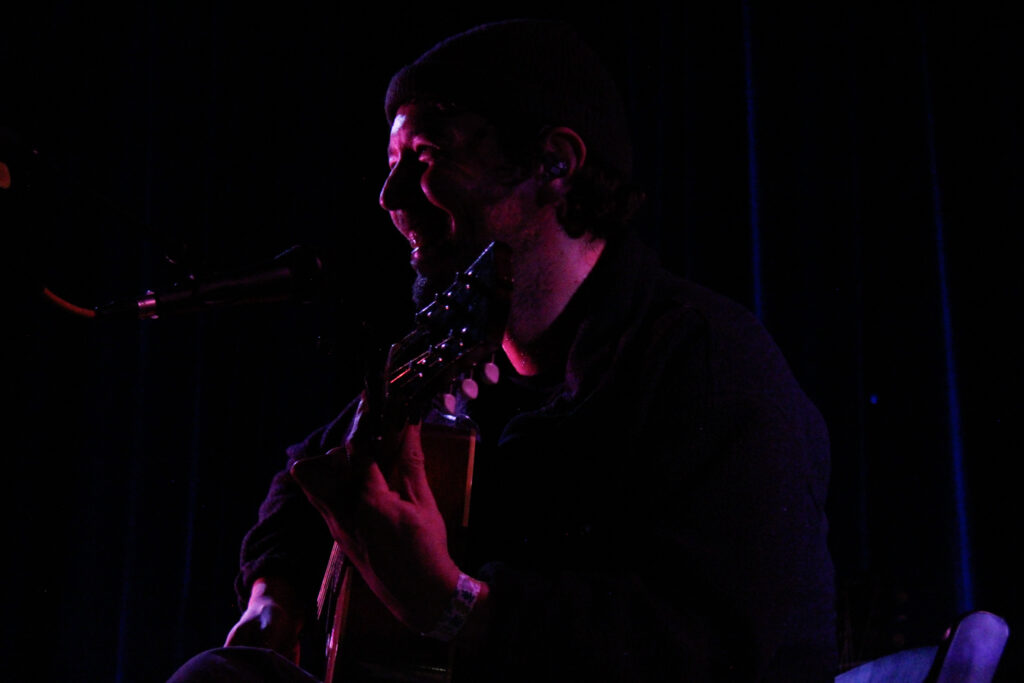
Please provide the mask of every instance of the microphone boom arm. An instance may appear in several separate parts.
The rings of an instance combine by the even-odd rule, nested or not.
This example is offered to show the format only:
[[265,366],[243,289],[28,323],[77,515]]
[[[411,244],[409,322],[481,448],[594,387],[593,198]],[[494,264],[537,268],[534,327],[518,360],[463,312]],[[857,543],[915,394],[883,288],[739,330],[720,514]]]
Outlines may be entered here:
[[322,263],[316,255],[301,245],[296,245],[278,255],[268,264],[239,271],[233,274],[205,279],[194,279],[163,292],[149,292],[133,300],[116,301],[94,308],[94,318],[117,318],[155,319],[161,316],[189,313],[218,308],[248,304],[271,303],[308,297],[321,285]]

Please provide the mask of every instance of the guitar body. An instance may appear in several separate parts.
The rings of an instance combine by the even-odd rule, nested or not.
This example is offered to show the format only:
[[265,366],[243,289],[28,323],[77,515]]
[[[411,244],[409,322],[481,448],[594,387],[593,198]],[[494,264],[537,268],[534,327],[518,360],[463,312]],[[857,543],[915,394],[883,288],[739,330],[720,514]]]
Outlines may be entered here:
[[[411,683],[451,681],[451,645],[417,635],[399,622],[377,598],[354,569],[346,567],[336,601],[331,631],[328,642],[326,683],[361,683],[365,681],[402,681]],[[449,550],[454,560],[459,561],[466,540],[476,439],[475,431],[471,427],[424,423],[421,430],[428,480],[447,527]]]

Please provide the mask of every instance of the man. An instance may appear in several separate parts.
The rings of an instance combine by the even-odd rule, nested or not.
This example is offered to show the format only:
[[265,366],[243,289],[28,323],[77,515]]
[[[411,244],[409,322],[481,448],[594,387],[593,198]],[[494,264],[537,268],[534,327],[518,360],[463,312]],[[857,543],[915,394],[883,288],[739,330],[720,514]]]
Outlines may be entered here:
[[[502,348],[511,372],[471,408],[480,433],[466,551],[454,560],[424,467],[420,424],[404,421],[376,434],[365,426],[374,406],[368,395],[353,403],[337,420],[289,451],[289,468],[278,475],[243,546],[238,588],[248,605],[223,649],[209,655],[235,668],[264,651],[229,646],[269,648],[294,658],[333,540],[391,614],[410,631],[455,647],[454,680],[733,680],[794,681],[831,680],[835,669],[833,582],[823,509],[828,473],[828,441],[822,418],[797,385],[778,349],[752,315],[730,301],[668,274],[624,227],[639,197],[630,184],[631,153],[623,107],[609,73],[570,28],[555,22],[511,21],[486,25],[443,41],[393,77],[387,95],[390,170],[379,200],[411,247],[417,303],[425,305],[493,241],[509,246],[513,284]],[[257,670],[290,667],[280,658],[251,664]],[[307,680],[293,667],[287,680]]]

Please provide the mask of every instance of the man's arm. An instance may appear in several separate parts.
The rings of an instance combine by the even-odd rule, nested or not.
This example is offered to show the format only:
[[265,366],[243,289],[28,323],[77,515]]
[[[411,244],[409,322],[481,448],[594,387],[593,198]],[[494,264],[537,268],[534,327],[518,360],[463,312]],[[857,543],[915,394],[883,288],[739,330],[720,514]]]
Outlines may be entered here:
[[298,602],[294,588],[285,580],[277,578],[259,578],[253,584],[246,610],[227,636],[225,646],[242,646],[261,647],[274,649],[298,664],[299,658],[299,636],[303,626],[305,611]]
[[[274,648],[290,659],[297,650],[297,640],[303,626],[312,619],[316,592],[327,566],[330,549],[330,537],[319,514],[311,505],[286,468],[273,477],[267,494],[259,509],[259,521],[245,534],[240,551],[240,566],[235,585],[239,606],[243,614],[228,635],[226,645],[245,645]],[[289,462],[323,451],[325,444],[340,442],[355,406],[354,402],[331,423],[313,432],[304,441],[288,448]]]

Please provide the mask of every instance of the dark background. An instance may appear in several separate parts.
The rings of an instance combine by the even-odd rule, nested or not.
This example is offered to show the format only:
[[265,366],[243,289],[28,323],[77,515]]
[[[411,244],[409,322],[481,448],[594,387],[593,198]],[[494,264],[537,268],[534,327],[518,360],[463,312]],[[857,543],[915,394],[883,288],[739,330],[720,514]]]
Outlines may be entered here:
[[[905,647],[934,644],[956,616],[968,609],[991,609],[1020,629],[1020,485],[1022,364],[1018,341],[1022,213],[1019,25],[1004,5],[920,3],[621,3],[572,11],[547,3],[454,9],[433,3],[255,5],[241,2],[107,4],[66,1],[6,9],[0,19],[0,146],[12,183],[0,196],[6,286],[10,421],[4,485],[4,681],[162,681],[190,655],[221,643],[238,614],[232,589],[238,545],[287,446],[334,414],[356,389],[364,344],[395,339],[409,321],[407,248],[375,201],[386,170],[383,93],[391,73],[442,37],[484,20],[517,15],[569,17],[604,54],[622,84],[636,136],[639,176],[650,194],[640,228],[671,268],[749,305],[776,336],[798,377],[826,416],[833,440],[832,543],[840,579],[840,640],[846,665]],[[150,321],[98,321],[69,314],[42,297],[43,286],[86,309],[201,275],[261,262],[300,242],[318,250],[330,276],[324,296],[313,304],[234,308]],[[1015,681],[1021,672],[1013,637],[1000,677]]]

